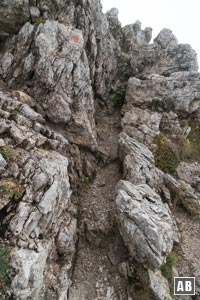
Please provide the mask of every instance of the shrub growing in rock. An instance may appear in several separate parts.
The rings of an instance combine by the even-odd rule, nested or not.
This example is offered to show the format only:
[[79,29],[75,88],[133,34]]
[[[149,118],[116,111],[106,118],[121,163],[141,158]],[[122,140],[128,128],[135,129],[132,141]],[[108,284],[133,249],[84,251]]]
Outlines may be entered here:
[[44,17],[41,16],[37,18],[36,17],[35,24],[38,25],[45,23],[45,21]]
[[6,195],[13,199],[14,201],[18,201],[19,200],[23,197],[24,191],[23,187],[17,182],[15,182],[12,180],[4,180],[0,182],[0,196],[4,196]]
[[0,300],[6,299],[6,293],[8,282],[8,254],[6,248],[0,246]]
[[125,100],[126,90],[126,84],[123,84],[119,86],[117,90],[111,97],[112,103],[113,101],[113,106],[118,109],[120,109],[123,105]]
[[154,154],[155,161],[155,165],[164,172],[167,173],[174,174],[179,163],[179,160],[175,152],[165,136],[162,133],[154,139],[155,144],[156,142],[157,148]]
[[13,158],[13,152],[11,148],[7,145],[6,146],[0,147],[0,152],[3,157],[6,161],[11,161]]
[[166,259],[166,264],[162,267],[161,272],[162,270],[162,275],[168,279],[168,281],[171,277],[172,267],[176,265],[177,259],[176,254],[173,252],[169,254]]

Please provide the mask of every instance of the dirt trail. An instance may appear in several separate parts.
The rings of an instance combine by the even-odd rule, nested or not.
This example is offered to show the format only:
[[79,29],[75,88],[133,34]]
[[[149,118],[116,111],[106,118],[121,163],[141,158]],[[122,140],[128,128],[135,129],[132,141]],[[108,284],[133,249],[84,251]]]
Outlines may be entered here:
[[120,164],[118,160],[118,135],[120,131],[120,113],[112,108],[108,110],[98,108],[96,115],[96,120],[99,146],[102,151],[107,154],[108,162],[102,166],[97,166],[97,175],[93,182],[82,188],[78,196],[79,210],[79,239],[76,252],[76,256],[72,280],[73,283],[69,293],[69,300],[124,300],[128,299],[126,288],[127,283],[118,272],[118,265],[127,259],[127,252],[124,246],[116,225],[115,210],[115,187],[121,176],[120,169]]
[[[178,247],[177,254],[178,255],[177,259],[177,263],[176,267],[178,272],[178,275],[182,277],[196,277],[196,291],[198,290],[199,295],[200,285],[199,279],[200,277],[200,226],[199,217],[192,217],[182,210],[180,209],[176,214],[176,218],[179,228],[181,234],[181,238],[180,243]],[[182,300],[200,299],[194,297],[186,296],[182,296]],[[180,297],[176,296],[174,300],[178,300]]]

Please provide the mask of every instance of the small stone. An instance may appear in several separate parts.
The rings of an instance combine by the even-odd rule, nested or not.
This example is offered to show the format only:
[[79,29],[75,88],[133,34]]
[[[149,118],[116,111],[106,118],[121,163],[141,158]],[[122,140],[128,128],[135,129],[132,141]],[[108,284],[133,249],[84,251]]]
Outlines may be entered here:
[[2,154],[0,154],[0,173],[2,173],[5,168],[7,164],[6,160],[3,158]]

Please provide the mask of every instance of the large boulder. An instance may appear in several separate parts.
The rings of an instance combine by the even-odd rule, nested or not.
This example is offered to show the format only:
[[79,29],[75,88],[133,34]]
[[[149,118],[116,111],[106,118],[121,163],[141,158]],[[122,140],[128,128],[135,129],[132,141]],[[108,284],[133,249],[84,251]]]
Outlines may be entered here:
[[162,300],[172,300],[170,293],[170,290],[167,279],[164,277],[162,275],[161,271],[159,270],[152,271],[150,268],[148,271],[149,278],[149,282],[150,288],[152,291],[155,297],[155,299]]
[[169,209],[168,205],[163,203],[159,195],[152,190],[147,184],[139,185],[134,185],[127,181],[120,181],[117,187],[117,191],[116,204],[119,220],[120,229],[122,237],[132,256],[145,266],[153,270],[155,269],[159,269],[165,262],[166,255],[172,251],[174,242],[178,242],[178,233],[175,221],[174,220]]
[[123,168],[124,178],[134,184],[149,184],[153,188],[157,188],[161,182],[162,184],[163,176],[163,172],[156,168],[153,154],[145,145],[130,137],[126,133],[121,133],[119,137],[119,154],[120,158],[123,162]]
[[[174,206],[178,205],[183,207],[189,214],[195,215],[199,215],[200,213],[200,193],[196,190],[189,184],[185,181],[180,179],[178,180],[174,178],[170,175],[165,173],[164,178],[164,183],[166,187],[167,187],[171,194],[171,198],[174,204]],[[183,174],[182,177],[186,177],[186,174]]]
[[162,116],[160,113],[151,111],[147,109],[146,110],[138,108],[139,107],[132,107],[128,105],[124,107],[123,112],[124,114],[121,122],[122,124],[123,132],[124,132],[129,136],[146,145],[150,148],[154,140],[154,138],[160,134],[160,128],[159,128]]
[[[4,61],[6,55],[11,58],[5,68],[1,68],[1,74],[9,83],[11,87],[22,86],[26,89],[37,99],[37,104],[49,120],[53,123],[62,125],[64,130],[68,131],[68,136],[69,140],[87,147],[95,147],[96,143],[95,125],[93,116],[94,112],[93,92],[91,87],[90,72],[87,57],[84,48],[84,41],[81,31],[68,26],[68,27],[55,21],[46,21],[45,24],[41,24],[36,28],[29,23],[26,23],[19,33],[17,37],[15,50],[4,55],[1,60]],[[32,44],[31,51],[29,45]],[[27,83],[26,87],[23,83]]]

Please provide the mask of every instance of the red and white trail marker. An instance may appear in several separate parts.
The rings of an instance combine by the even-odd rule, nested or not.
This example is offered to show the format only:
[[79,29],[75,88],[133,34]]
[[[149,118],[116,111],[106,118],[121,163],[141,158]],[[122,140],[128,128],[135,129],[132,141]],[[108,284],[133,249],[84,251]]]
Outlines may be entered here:
[[74,35],[76,36],[73,36],[73,41],[74,43],[78,43],[80,39],[78,35]]

